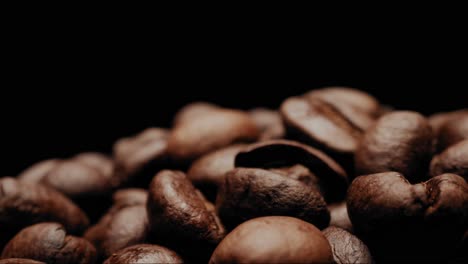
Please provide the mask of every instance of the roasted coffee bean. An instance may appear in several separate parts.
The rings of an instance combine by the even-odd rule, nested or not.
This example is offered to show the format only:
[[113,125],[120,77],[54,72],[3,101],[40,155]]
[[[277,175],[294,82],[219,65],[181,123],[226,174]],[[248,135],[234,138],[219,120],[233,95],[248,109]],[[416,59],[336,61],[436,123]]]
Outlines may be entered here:
[[347,203],[348,211],[354,230],[358,237],[362,239],[370,249],[377,262],[382,261],[394,262],[405,261],[409,262],[421,261],[425,262],[447,260],[460,243],[464,233],[468,226],[468,185],[464,179],[454,174],[442,174],[423,183],[411,185],[404,176],[396,172],[386,172],[372,175],[360,176],[353,181],[348,191]]
[[90,196],[94,197],[110,193],[111,189],[111,179],[109,174],[105,175],[99,170],[84,163],[71,160],[62,161],[53,168],[42,178],[40,182],[53,188],[73,199],[81,198]]
[[216,203],[218,211],[223,222],[227,228],[232,229],[243,222],[250,219],[263,216],[279,215],[296,217],[313,224],[322,229],[329,225],[330,216],[324,199],[318,190],[299,181],[271,171],[261,169],[241,168],[237,168],[227,173],[224,184],[220,187]]
[[433,177],[445,173],[451,173],[456,174],[463,177],[468,181],[468,138],[448,148],[443,152],[433,158],[431,163],[430,170],[430,175]]
[[125,189],[119,191],[114,194],[114,204],[104,216],[100,219],[98,223],[87,230],[84,237],[93,244],[96,248],[100,259],[109,257],[112,253],[129,246],[145,242],[148,237],[149,229],[146,208],[146,203],[147,195],[146,191],[139,189]]
[[201,258],[196,261],[206,261],[210,256],[212,251],[225,235],[225,231],[216,214],[214,206],[204,198],[200,191],[197,190],[183,172],[165,170],[160,172],[155,176],[150,185],[147,207],[151,230],[157,242],[191,258]]
[[34,183],[41,183],[55,189],[70,198],[85,211],[93,222],[99,218],[102,213],[110,204],[110,196],[112,188],[113,174],[113,161],[108,157],[100,153],[86,152],[66,160],[56,160],[41,162],[31,167],[26,173],[19,176],[22,181],[26,181]]
[[147,220],[146,207],[142,205],[138,205],[134,206],[128,206],[112,212],[108,215],[106,215],[98,222],[96,226],[91,227],[85,234],[85,238],[92,242],[96,247],[100,256],[107,257],[118,250],[136,244],[145,242],[148,234],[148,224]]
[[146,190],[137,188],[130,188],[126,189],[122,189],[115,192],[113,196],[113,200],[114,206],[121,207],[136,205],[146,205],[148,194]]
[[382,111],[379,103],[377,99],[366,93],[358,90],[346,87],[329,87],[321,89],[315,90],[309,92],[304,96],[308,99],[313,99],[318,98],[330,104],[340,111],[348,120],[363,131],[369,128]]
[[33,225],[25,228],[18,233],[4,248],[2,254],[2,258],[27,258],[45,262],[49,264],[60,263],[76,263],[91,264],[95,262],[96,258],[96,250],[89,242],[81,238],[68,235],[63,225],[57,223],[47,222]]
[[[92,168],[98,171],[102,177],[97,179],[96,185],[100,185],[103,180],[100,178],[107,179],[112,179],[114,162],[108,157],[100,153],[94,152],[86,152],[77,155],[67,160],[52,159],[39,162],[30,167],[21,173],[21,174],[17,177],[23,181],[39,183],[53,171],[63,163],[71,164],[72,163],[77,165],[73,167],[81,167],[80,165]],[[88,173],[75,173],[70,176],[74,179],[82,177],[84,182],[91,182],[87,184],[91,186],[95,177],[89,176]],[[64,176],[60,176],[60,178],[68,178]],[[67,169],[63,169],[61,171],[67,171]],[[66,184],[67,183],[62,183],[59,185]],[[51,180],[56,182],[58,180]],[[57,177],[56,174],[53,178]],[[95,172],[90,174],[96,174]]]
[[164,247],[156,245],[144,244],[139,244],[120,250],[107,259],[103,264],[126,264],[130,263],[135,264],[162,263],[184,263],[183,259],[173,251]]
[[214,252],[210,260],[210,264],[235,263],[333,263],[332,253],[329,244],[326,239],[316,227],[308,223],[292,217],[276,216],[271,216],[252,219],[242,224],[232,231],[223,239]]
[[0,260],[0,264],[47,264],[43,262],[30,259],[18,258],[7,258],[9,259],[4,259]]
[[174,127],[178,124],[193,120],[195,118],[206,115],[209,115],[211,111],[216,110],[220,108],[219,106],[206,102],[195,102],[187,105],[180,109],[176,114],[173,121]]
[[438,151],[442,151],[450,146],[455,144],[468,138],[468,110],[465,113],[450,119],[440,128],[438,136]]
[[272,140],[251,145],[243,150],[236,156],[235,163],[235,167],[259,168],[268,169],[290,167],[300,164],[308,168],[312,175],[311,182],[316,182],[318,190],[321,190],[327,201],[339,201],[343,199],[346,193],[346,189],[348,184],[348,180],[346,172],[333,160],[325,154],[318,150],[297,142],[286,140]]
[[5,242],[20,230],[25,227],[39,222],[50,221],[55,221],[63,224],[68,232],[75,234],[79,234],[84,231],[88,225],[89,221],[86,215],[71,201],[60,193],[50,188],[40,184],[24,182],[11,178],[0,178],[0,241]]
[[40,181],[44,176],[48,174],[50,170],[54,168],[61,160],[57,159],[48,159],[50,160],[45,160],[37,163],[28,168],[22,172],[18,175],[18,179],[29,182],[40,182]]
[[333,157],[350,170],[353,162],[353,156],[362,135],[362,130],[356,126],[334,107],[326,102],[316,98],[308,99],[297,97],[292,97],[283,102],[281,106],[281,113],[286,126],[287,136],[289,138],[298,140],[304,142],[320,149]]
[[452,120],[463,116],[464,115],[468,114],[468,109],[462,109],[457,111],[447,112],[437,113],[430,116],[429,116],[428,120],[434,132],[434,133],[438,135],[441,127],[442,127],[448,122]]
[[187,173],[187,177],[206,195],[209,200],[214,201],[218,187],[224,180],[224,176],[226,173],[234,168],[234,160],[237,153],[247,146],[239,143],[210,153],[205,155],[193,162]]
[[337,227],[327,227],[323,232],[331,247],[333,254],[333,258],[336,264],[359,263],[373,263],[373,259],[367,246],[358,238],[347,231],[341,228]]
[[345,202],[339,202],[341,203],[336,203],[328,205],[328,209],[330,212],[330,226],[333,226],[341,228],[347,230],[347,231],[352,233],[353,229],[351,221],[349,218],[347,207]]
[[99,171],[100,171],[100,173],[106,177],[110,178],[113,176],[114,168],[114,161],[109,157],[101,153],[95,152],[86,152],[77,155],[73,157],[73,161],[74,160],[87,165],[94,168]]
[[367,131],[355,155],[355,164],[358,175],[369,174],[390,171],[394,171],[399,172],[406,176],[410,182],[416,183],[425,179],[428,167],[433,151],[433,135],[432,130],[425,118],[418,113],[406,111],[397,111],[381,117],[373,127]]
[[113,153],[116,165],[115,166],[115,175],[116,181],[115,186],[119,186],[126,185],[142,187],[146,188],[151,180],[155,172],[168,165],[167,142],[169,135],[169,130],[158,128],[149,128],[132,137],[120,139],[114,144]]
[[188,120],[176,124],[171,133],[168,144],[168,149],[169,153],[173,159],[181,163],[193,160],[205,154],[216,150],[237,142],[247,142],[256,140],[259,134],[255,124],[248,114],[241,111],[229,109],[216,109],[205,115],[200,115]]
[[273,110],[262,108],[256,108],[249,111],[251,117],[260,132],[259,140],[262,141],[266,140],[279,139],[283,138],[285,135],[285,131],[281,117],[280,113]]

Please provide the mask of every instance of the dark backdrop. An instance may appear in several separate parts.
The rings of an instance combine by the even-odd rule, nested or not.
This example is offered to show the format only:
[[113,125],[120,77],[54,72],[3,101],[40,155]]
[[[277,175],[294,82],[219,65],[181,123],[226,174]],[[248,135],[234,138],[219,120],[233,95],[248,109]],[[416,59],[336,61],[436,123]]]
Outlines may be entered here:
[[331,52],[319,49],[311,53],[302,49],[298,51],[294,45],[284,47],[258,46],[241,48],[234,46],[220,48],[211,46],[156,46],[144,45],[96,46],[87,42],[86,48],[80,45],[30,49],[19,47],[19,52],[14,52],[3,75],[3,89],[1,99],[1,175],[14,175],[36,161],[54,157],[66,157],[82,151],[98,151],[109,152],[114,141],[120,137],[131,135],[149,126],[168,126],[175,111],[190,101],[205,100],[225,106],[247,109],[258,106],[276,108],[285,97],[302,93],[311,89],[332,85],[344,85],[362,89],[371,93],[384,103],[403,109],[417,110],[425,114],[467,107],[466,80],[460,61],[444,60],[446,53],[440,58],[433,54],[429,56],[422,50],[412,49],[403,54],[389,50],[363,53],[358,49],[337,47]]

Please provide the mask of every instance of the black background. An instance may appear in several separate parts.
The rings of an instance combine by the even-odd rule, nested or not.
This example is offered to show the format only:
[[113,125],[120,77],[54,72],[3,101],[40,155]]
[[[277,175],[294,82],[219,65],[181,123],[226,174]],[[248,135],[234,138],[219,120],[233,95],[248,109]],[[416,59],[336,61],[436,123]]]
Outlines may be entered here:
[[151,40],[145,37],[116,38],[101,42],[94,37],[83,39],[74,35],[56,42],[48,42],[38,45],[39,39],[31,39],[35,44],[24,42],[13,43],[4,64],[1,98],[1,175],[15,175],[33,163],[46,158],[66,157],[82,151],[97,151],[110,152],[112,144],[118,138],[136,133],[150,126],[170,126],[172,115],[183,105],[193,101],[205,100],[225,106],[247,109],[258,106],[277,108],[284,98],[302,93],[311,89],[334,85],[350,86],[370,92],[382,102],[400,109],[416,110],[425,114],[467,107],[467,87],[465,62],[456,49],[403,42],[380,46],[373,42],[362,45],[344,39],[329,42],[317,41],[318,46],[292,38],[286,43],[271,38],[254,41],[252,36],[241,40],[229,36],[211,41],[199,36],[175,39],[161,37]]

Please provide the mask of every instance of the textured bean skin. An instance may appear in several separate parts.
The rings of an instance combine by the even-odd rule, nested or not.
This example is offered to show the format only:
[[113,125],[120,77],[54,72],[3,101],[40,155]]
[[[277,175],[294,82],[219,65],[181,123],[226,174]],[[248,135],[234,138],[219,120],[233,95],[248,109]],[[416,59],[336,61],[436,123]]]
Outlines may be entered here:
[[330,244],[333,254],[334,261],[338,264],[357,263],[373,263],[373,259],[369,250],[365,244],[355,236],[343,229],[336,227],[329,227],[322,231],[325,237],[326,237]]
[[76,263],[91,264],[95,262],[96,258],[96,250],[87,240],[77,237],[67,235],[63,226],[57,223],[46,222],[33,225],[24,229],[15,236],[5,247],[2,253],[2,258],[28,258],[37,260],[52,264],[57,263]]
[[390,171],[396,171],[401,173],[407,177],[410,182],[416,182],[424,180],[433,150],[433,135],[432,130],[425,118],[418,113],[405,111],[399,111],[385,115],[378,120],[374,126],[367,131],[356,152],[355,161],[356,170],[358,175],[362,175]]
[[164,247],[156,245],[140,244],[129,247],[123,249],[113,254],[103,264],[123,264],[132,263],[136,264],[159,263],[184,263],[182,258],[173,251]]
[[212,251],[225,235],[225,231],[216,214],[214,206],[204,198],[204,197],[192,184],[188,179],[183,172],[177,171],[164,170],[157,174],[153,179],[150,185],[147,207],[151,231],[158,243],[173,249],[182,254],[190,256],[200,257],[200,261],[206,261]]
[[212,255],[209,263],[213,264],[232,263],[333,263],[332,253],[328,242],[318,229],[312,225],[296,218],[280,216],[259,217],[245,222],[229,233],[225,239],[221,242]]
[[315,225],[320,228],[328,226],[330,220],[330,216],[324,200],[321,194],[315,189],[299,181],[284,176],[274,172],[260,169],[238,168],[226,174],[225,181],[220,190],[217,200],[217,208],[221,218],[226,227],[231,229],[245,221],[256,217],[278,215],[290,216],[299,218]]
[[368,245],[378,261],[400,261],[404,260],[423,261],[436,261],[449,257],[460,243],[468,224],[468,187],[466,181],[459,176],[452,174],[442,174],[423,183],[411,185],[404,176],[396,172],[386,172],[377,174],[362,176],[355,179],[348,190],[347,202],[348,212],[356,234]]
[[286,140],[271,140],[250,145],[238,154],[235,159],[235,167],[258,168],[269,169],[294,166],[300,164],[309,169],[317,181],[317,188],[321,190],[327,201],[332,201],[341,200],[344,198],[348,184],[348,176],[341,166],[328,156],[322,152],[312,147],[294,141]]

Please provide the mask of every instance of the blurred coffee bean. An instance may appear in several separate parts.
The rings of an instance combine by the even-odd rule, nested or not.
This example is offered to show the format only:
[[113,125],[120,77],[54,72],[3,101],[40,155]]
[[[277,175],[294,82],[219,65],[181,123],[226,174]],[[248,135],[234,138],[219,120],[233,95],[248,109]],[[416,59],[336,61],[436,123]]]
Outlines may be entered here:
[[460,110],[448,112],[443,112],[434,114],[428,117],[428,120],[434,132],[437,136],[439,132],[441,127],[442,127],[448,122],[452,120],[463,116],[467,114],[468,113],[468,109],[462,109]]
[[444,125],[440,128],[438,136],[438,151],[442,151],[451,146],[455,144],[468,138],[468,110],[463,113],[452,118],[448,121],[444,123]]
[[220,107],[208,102],[194,102],[185,106],[178,111],[175,115],[173,121],[173,125],[175,126],[178,124],[186,122],[184,121],[189,121],[201,116],[208,115],[209,115],[211,111],[219,109]]
[[349,232],[353,233],[353,229],[352,224],[349,218],[347,207],[345,202],[339,202],[341,203],[336,203],[328,205],[328,210],[330,211],[330,215],[331,219],[330,222],[330,226],[333,226],[341,228],[346,230]]
[[262,141],[264,140],[279,139],[283,138],[285,135],[285,131],[281,117],[281,115],[276,111],[264,108],[256,108],[249,111],[251,117],[260,132],[259,140]]
[[441,174],[446,173],[451,173],[456,174],[463,177],[468,181],[468,139],[460,142],[449,147],[445,151],[438,155],[433,158],[431,164],[430,168],[430,172],[431,178]]
[[247,113],[237,110],[220,108],[209,112],[209,115],[198,115],[192,119],[177,123],[171,132],[168,144],[168,150],[171,158],[181,163],[189,162],[203,155],[237,142],[248,142],[256,140],[259,136],[259,132],[254,122]]
[[124,138],[119,140],[114,144],[113,153],[116,165],[115,168],[116,181],[115,186],[135,186],[147,188],[149,183],[156,172],[168,165],[167,143],[169,135],[169,131],[161,128],[149,128],[132,137]]
[[56,166],[62,160],[56,159],[48,159],[50,160],[45,160],[37,163],[24,170],[24,171],[19,174],[17,178],[23,181],[32,182],[39,182],[44,176],[48,174],[48,172]]
[[210,201],[214,201],[215,199],[218,187],[224,180],[224,176],[226,173],[234,168],[234,161],[236,154],[247,146],[243,144],[237,144],[212,152],[211,152],[194,161],[187,173],[187,177],[203,192]]
[[8,259],[4,259],[0,260],[0,264],[46,264],[43,262],[30,259],[18,258],[6,258]]

